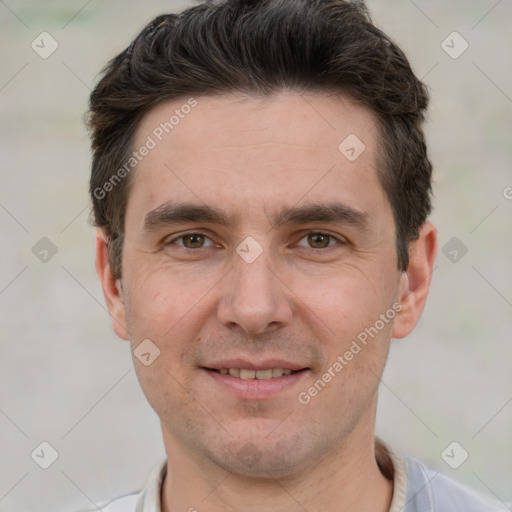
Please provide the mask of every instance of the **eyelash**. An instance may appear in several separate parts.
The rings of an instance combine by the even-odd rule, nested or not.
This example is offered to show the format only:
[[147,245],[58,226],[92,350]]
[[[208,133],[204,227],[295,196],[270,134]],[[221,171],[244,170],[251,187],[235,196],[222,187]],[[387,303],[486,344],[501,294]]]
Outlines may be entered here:
[[[305,234],[301,237],[299,241],[312,235],[318,235],[325,236],[330,238],[330,240],[334,240],[338,242],[338,245],[346,245],[347,241],[331,234],[323,232],[317,231],[312,231]],[[165,243],[164,245],[168,245],[175,244],[175,242],[184,238],[188,236],[195,235],[199,235],[211,241],[210,237],[202,233],[198,232],[187,232]],[[202,249],[206,249],[209,247],[200,247],[195,249],[186,247],[183,245],[177,244],[182,248],[188,250],[194,251],[198,251]],[[319,248],[307,247],[314,250],[325,250],[336,246],[334,245],[329,245],[323,248]]]

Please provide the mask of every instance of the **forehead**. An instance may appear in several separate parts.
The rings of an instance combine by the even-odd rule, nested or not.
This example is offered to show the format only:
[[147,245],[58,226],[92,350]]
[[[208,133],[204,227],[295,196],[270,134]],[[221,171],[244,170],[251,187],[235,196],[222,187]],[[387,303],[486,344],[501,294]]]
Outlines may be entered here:
[[[156,144],[173,144],[175,150],[179,150],[184,143],[196,142],[196,151],[223,146],[227,150],[234,146],[266,143],[270,142],[304,146],[310,149],[338,149],[338,143],[350,134],[357,135],[365,145],[372,146],[377,124],[374,114],[365,106],[345,95],[330,93],[296,93],[281,91],[270,96],[260,97],[243,94],[232,94],[189,97],[159,104],[143,117],[135,133],[135,145],[143,144],[147,136],[153,137]],[[192,142],[191,135],[196,139]]]
[[273,203],[289,202],[293,204],[306,198],[314,201],[342,199],[360,210],[365,211],[365,204],[376,200],[368,191],[382,199],[383,195],[375,170],[378,139],[377,122],[372,112],[345,96],[323,93],[302,94],[284,92],[268,97],[258,97],[236,94],[187,98],[160,104],[143,118],[136,132],[133,146],[136,151],[144,147],[151,147],[135,168],[129,202],[147,211],[167,201],[184,198],[211,203],[214,198],[218,205],[242,208],[247,212],[251,205],[261,207],[263,203],[271,208]]

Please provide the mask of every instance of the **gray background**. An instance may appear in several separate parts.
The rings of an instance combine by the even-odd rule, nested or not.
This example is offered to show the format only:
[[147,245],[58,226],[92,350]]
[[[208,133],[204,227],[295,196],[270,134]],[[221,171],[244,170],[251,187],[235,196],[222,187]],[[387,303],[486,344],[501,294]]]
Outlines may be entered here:
[[[93,231],[88,222],[87,184],[90,164],[89,145],[82,119],[88,96],[100,69],[155,15],[180,8],[184,3],[159,0],[153,2],[81,0],[38,2],[34,0],[0,0],[0,106],[1,110],[0,195],[1,262],[0,269],[0,508],[1,512],[70,511],[140,488],[155,464],[164,456],[158,420],[143,398],[133,370],[128,344],[114,336],[93,265]],[[491,0],[453,1],[369,0],[375,21],[405,49],[418,76],[428,82],[433,98],[427,133],[436,173],[434,222],[438,225],[441,248],[454,236],[467,247],[467,253],[456,260],[439,252],[430,298],[419,326],[406,340],[395,341],[382,384],[377,433],[393,445],[468,484],[503,500],[512,500],[512,371],[512,297],[511,236],[512,202],[503,193],[512,185],[512,75],[510,66],[512,2]],[[440,454],[453,440],[469,451],[469,459],[456,470],[449,468]],[[48,59],[42,59],[30,46],[42,31],[48,31],[60,46]],[[43,440],[58,450],[59,458],[45,471],[30,456]],[[442,49],[442,41],[455,30],[470,44],[468,50],[455,60]],[[50,238],[58,252],[43,263],[31,250],[42,237]],[[447,39],[456,51],[460,43]]]

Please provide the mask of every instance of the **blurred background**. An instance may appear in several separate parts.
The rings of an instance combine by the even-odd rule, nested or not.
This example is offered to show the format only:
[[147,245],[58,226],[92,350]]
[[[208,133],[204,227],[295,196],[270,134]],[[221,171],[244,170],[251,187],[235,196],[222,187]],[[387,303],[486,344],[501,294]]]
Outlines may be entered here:
[[[0,512],[71,512],[141,488],[153,467],[165,456],[157,416],[147,404],[135,377],[128,345],[114,336],[94,268],[94,248],[87,191],[90,168],[89,143],[82,119],[90,92],[104,63],[123,49],[147,22],[160,13],[180,10],[191,2],[155,0],[151,2],[82,0],[0,0],[0,248]],[[439,230],[440,245],[429,302],[417,328],[407,339],[394,341],[381,389],[376,433],[401,451],[425,460],[430,466],[503,501],[512,501],[512,444],[512,68],[510,61],[512,1],[474,0],[470,2],[438,0],[368,0],[375,22],[407,52],[416,73],[429,85],[433,100],[426,131],[435,168],[435,210],[432,217]]]

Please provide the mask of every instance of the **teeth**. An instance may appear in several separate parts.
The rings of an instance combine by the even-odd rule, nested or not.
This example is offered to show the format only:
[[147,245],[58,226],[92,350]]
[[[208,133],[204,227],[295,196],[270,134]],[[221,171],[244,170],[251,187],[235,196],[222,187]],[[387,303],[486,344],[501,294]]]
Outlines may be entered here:
[[293,371],[290,369],[276,368],[260,370],[255,370],[232,368],[223,368],[218,371],[223,375],[229,375],[245,380],[257,379],[261,380],[265,380],[273,378],[278,378],[284,375],[290,375]]
[[256,378],[259,379],[268,379],[272,378],[273,374],[273,370],[272,369],[269,369],[265,370],[257,370],[255,373]]
[[256,375],[256,371],[252,370],[241,369],[239,372],[239,374],[240,378],[246,380],[250,379],[254,379]]

